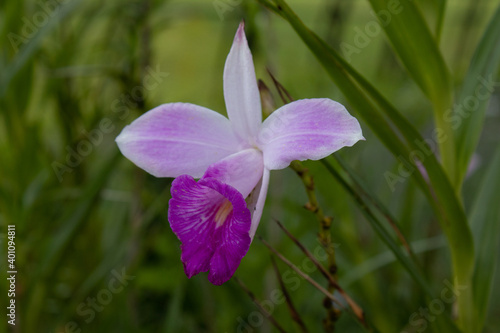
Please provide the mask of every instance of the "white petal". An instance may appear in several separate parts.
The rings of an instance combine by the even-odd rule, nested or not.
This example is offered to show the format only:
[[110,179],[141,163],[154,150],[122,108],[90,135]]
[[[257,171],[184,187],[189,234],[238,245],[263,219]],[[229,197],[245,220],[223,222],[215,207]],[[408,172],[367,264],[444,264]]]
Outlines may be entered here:
[[156,177],[176,177],[182,174],[187,174],[196,178],[200,178],[210,165],[239,150],[239,143],[232,130],[228,119],[213,111],[196,105],[184,103],[172,103],[159,106],[145,113],[129,125],[125,127],[116,140],[122,154],[138,166]]
[[257,185],[262,177],[263,171],[263,155],[258,149],[247,149],[231,155],[211,165],[207,170],[202,179],[209,178],[214,178],[233,187],[241,193],[245,199],[253,190]]
[[258,132],[262,121],[261,106],[260,97],[251,53],[249,49],[244,31],[244,25],[242,21],[238,29],[225,64],[224,75],[224,95],[228,116],[230,120],[234,131],[243,141],[252,143]]
[[264,168],[263,176],[261,180],[255,189],[252,193],[248,203],[248,207],[252,215],[252,221],[250,230],[249,234],[252,241],[254,237],[262,216],[264,206],[267,195],[268,187],[269,186],[270,170]]
[[351,146],[363,138],[361,128],[357,119],[351,116],[343,105],[332,100],[324,98],[299,100],[285,105],[274,112],[264,121],[257,140],[259,148],[263,151],[265,167],[271,170],[286,168],[292,160],[304,160],[308,159],[315,160],[321,159],[346,146]]

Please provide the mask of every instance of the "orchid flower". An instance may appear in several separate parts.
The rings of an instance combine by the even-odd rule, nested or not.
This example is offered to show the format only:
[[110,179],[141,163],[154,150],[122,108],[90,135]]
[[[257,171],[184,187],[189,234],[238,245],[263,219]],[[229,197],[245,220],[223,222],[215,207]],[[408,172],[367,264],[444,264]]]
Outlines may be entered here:
[[319,160],[346,146],[351,146],[363,138],[359,122],[340,104],[327,98],[297,100],[278,109],[262,122],[261,102],[252,57],[244,31],[244,24],[241,22],[225,64],[223,80],[224,95],[228,117],[203,107],[186,103],[170,103],[159,106],[147,112],[123,129],[116,141],[123,155],[144,170],[157,177],[176,177],[172,184],[168,218],[171,228],[181,243],[181,257],[186,275],[190,278],[198,273],[209,271],[208,278],[211,283],[220,285],[230,279],[248,250],[260,221],[268,188],[270,171],[286,168],[293,160]]

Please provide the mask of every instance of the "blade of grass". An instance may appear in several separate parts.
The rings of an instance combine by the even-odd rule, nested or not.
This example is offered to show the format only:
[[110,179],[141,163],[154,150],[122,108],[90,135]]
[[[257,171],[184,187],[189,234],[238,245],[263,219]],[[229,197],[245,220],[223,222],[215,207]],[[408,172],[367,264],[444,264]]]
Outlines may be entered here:
[[177,332],[181,331],[182,321],[178,319],[182,317],[182,302],[185,295],[185,280],[183,279],[175,289],[172,297],[169,301],[165,316],[165,320],[163,324],[163,328],[162,332],[166,333],[173,332]]
[[368,188],[367,186],[363,185],[362,181],[338,155],[333,155],[337,162],[340,166],[346,173],[349,177],[355,187],[357,192],[362,196],[367,198],[374,206],[384,217],[392,228],[396,234],[401,243],[404,247],[408,254],[413,257],[413,253],[411,248],[408,242],[399,227],[395,217],[392,214],[377,198]]
[[73,0],[66,3],[62,4],[50,19],[47,24],[40,28],[34,37],[30,39],[26,46],[22,47],[21,49],[14,59],[6,68],[0,77],[0,98],[4,97],[5,92],[6,93],[11,80],[35,54],[40,47],[44,39],[52,30],[59,23],[68,15],[76,9],[81,1],[82,0]]
[[[115,153],[109,160],[104,162],[104,166],[100,170],[98,175],[94,177],[90,183],[84,188],[81,199],[77,201],[71,209],[66,210],[68,213],[61,218],[62,226],[54,238],[48,239],[48,248],[44,250],[45,254],[37,269],[34,273],[34,280],[40,282],[31,286],[27,291],[27,295],[32,295],[27,306],[27,321],[28,325],[36,325],[39,319],[35,317],[43,313],[36,308],[42,305],[39,299],[43,299],[46,289],[44,285],[58,266],[58,264],[65,253],[65,249],[71,245],[71,241],[77,234],[78,229],[83,225],[91,211],[92,204],[98,199],[98,195],[102,187],[106,184],[106,180],[114,169],[121,156],[117,149]],[[28,331],[36,331],[35,326],[28,326]]]
[[[427,6],[432,10],[433,18],[432,24],[429,24],[434,35],[437,45],[439,45],[443,24],[445,14],[447,5],[447,0],[425,0],[422,2],[417,2],[416,5],[420,5],[420,8],[424,8],[421,6]],[[424,10],[421,11],[424,13]]]
[[[455,112],[450,119],[457,128],[457,139],[455,148],[457,152],[457,160],[460,184],[463,180],[466,174],[469,163],[478,143],[482,130],[486,109],[495,84],[492,80],[493,76],[500,64],[500,5],[499,5],[484,33],[475,51],[468,71],[464,80],[461,92],[457,100]],[[474,104],[470,106],[471,101]]]
[[436,1],[435,1],[437,9],[436,11],[437,13],[436,23],[435,30],[435,36],[437,44],[439,45],[439,44],[441,37],[442,28],[447,6],[447,0],[438,0]]
[[[348,270],[348,271],[342,278],[343,285],[348,286],[370,273],[380,269],[383,267],[395,262],[397,259],[392,251],[388,250],[378,254],[368,259],[359,265]],[[442,234],[431,238],[423,239],[411,242],[411,245],[415,253],[423,253],[437,250],[446,247],[446,239]]]
[[[65,308],[59,313],[58,319],[55,323],[61,323],[66,318],[71,318],[74,314],[75,310],[80,302],[82,302],[91,291],[94,288],[99,285],[115,266],[118,262],[122,262],[125,256],[128,243],[128,240],[123,240],[116,248],[114,252],[108,254],[94,270],[87,273],[88,274],[86,278],[74,293],[69,301],[65,304]],[[58,327],[53,327],[54,331],[56,331]]]
[[498,189],[500,188],[500,148],[497,148],[495,155],[489,166],[487,171],[483,178],[482,183],[470,215],[470,220],[477,249],[476,260],[473,282],[475,302],[478,315],[476,325],[476,329],[479,333],[483,327],[488,310],[488,306],[491,295],[494,274],[498,263],[500,224],[500,193]]
[[399,6],[392,6],[389,0],[368,0],[375,12],[389,11],[393,14],[389,23],[385,24],[380,20],[388,38],[394,49],[410,75],[433,104],[436,126],[441,129],[448,138],[447,140],[440,140],[439,145],[443,165],[453,183],[456,178],[454,147],[454,134],[450,123],[442,116],[452,106],[452,84],[448,70],[435,39],[429,29],[418,7],[410,0],[401,0]]
[[422,0],[414,3],[421,9],[422,14],[426,20],[431,31],[438,45],[439,45],[442,29],[445,14],[446,10],[447,0]]
[[97,176],[89,183],[82,194],[81,199],[75,203],[75,208],[67,210],[69,215],[62,218],[62,221],[65,221],[60,231],[50,242],[50,246],[44,259],[40,264],[40,273],[42,277],[47,277],[50,273],[57,265],[59,259],[64,252],[64,248],[68,245],[78,228],[86,220],[85,218],[90,210],[89,208],[97,198],[102,186],[106,185],[106,180],[114,169],[121,157],[117,149],[114,154],[104,165]]
[[429,98],[433,102],[444,98],[451,99],[451,83],[450,76],[443,58],[440,52],[436,42],[419,9],[411,0],[400,0],[398,6],[394,6],[394,2],[386,0],[368,0],[375,12],[387,11],[390,10],[391,15],[389,23],[381,22],[382,25],[391,44],[409,73],[422,90]]

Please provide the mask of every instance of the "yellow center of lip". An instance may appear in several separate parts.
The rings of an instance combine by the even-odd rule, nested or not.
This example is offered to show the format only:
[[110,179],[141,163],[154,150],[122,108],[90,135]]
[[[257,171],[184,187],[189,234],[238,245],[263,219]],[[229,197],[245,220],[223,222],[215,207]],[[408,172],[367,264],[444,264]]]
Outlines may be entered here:
[[232,211],[233,207],[230,201],[226,199],[225,199],[223,203],[221,204],[217,210],[215,217],[216,227],[219,227],[223,225],[226,220],[228,216]]

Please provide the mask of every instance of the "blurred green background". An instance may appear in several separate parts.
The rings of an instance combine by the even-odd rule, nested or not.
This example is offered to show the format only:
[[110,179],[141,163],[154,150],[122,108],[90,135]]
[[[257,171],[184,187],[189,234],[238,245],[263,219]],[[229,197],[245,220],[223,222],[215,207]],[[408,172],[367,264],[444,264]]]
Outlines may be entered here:
[[[16,224],[16,327],[9,325],[3,315],[0,332],[271,332],[276,331],[233,279],[221,287],[210,285],[205,273],[188,280],[183,272],[178,241],[166,221],[171,179],[157,179],[140,170],[120,154],[114,141],[121,129],[146,111],[165,102],[188,102],[198,104],[225,114],[222,86],[223,66],[239,22],[245,18],[247,35],[253,55],[257,74],[273,91],[277,107],[282,104],[265,69],[269,69],[295,98],[327,97],[348,104],[321,66],[287,23],[253,1],[135,0],[112,1],[54,0],[28,1],[7,0],[0,4],[0,218],[1,308],[7,308],[7,225]],[[371,321],[383,332],[416,332],[409,317],[426,304],[414,283],[375,234],[355,204],[319,162],[305,162],[315,179],[320,202],[326,213],[334,217],[332,235],[337,254],[339,282],[366,311]],[[400,221],[403,233],[413,242],[424,271],[432,275],[436,290],[444,289],[450,272],[448,251],[430,208],[412,180],[397,184],[393,193],[383,173],[396,170],[397,162],[361,121],[366,140],[338,153]],[[346,59],[373,84],[426,136],[430,136],[433,125],[430,104],[397,60],[382,31]],[[302,207],[308,201],[301,181],[292,170],[272,172],[270,190],[258,233],[302,269],[304,256],[271,219],[278,219],[313,252],[319,245],[317,238],[318,225],[313,215]],[[449,1],[441,38],[441,50],[458,86],[462,80],[476,44],[498,2],[494,0]],[[289,0],[290,4],[308,26],[339,51],[342,42],[354,45],[358,32],[374,19],[367,1]],[[272,292],[279,287],[267,248],[256,238],[236,274],[260,300],[272,300]],[[311,332],[320,332],[325,314],[320,293],[280,262],[280,271],[296,306]],[[499,91],[497,86],[489,107],[476,159],[477,167],[464,184],[464,205],[468,208],[481,175],[499,141],[498,130],[500,124]],[[492,297],[485,333],[500,331],[500,297]],[[273,304],[270,312],[288,332],[295,330],[285,303]],[[362,331],[351,315],[341,315],[337,332]],[[432,0],[417,1],[429,23],[433,25]],[[311,269],[310,276],[326,285],[318,271]],[[493,293],[500,296],[500,288],[495,284]]]

